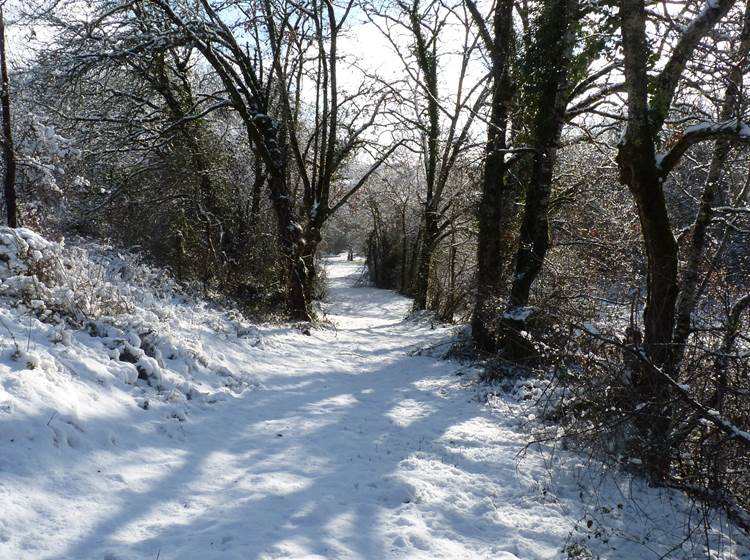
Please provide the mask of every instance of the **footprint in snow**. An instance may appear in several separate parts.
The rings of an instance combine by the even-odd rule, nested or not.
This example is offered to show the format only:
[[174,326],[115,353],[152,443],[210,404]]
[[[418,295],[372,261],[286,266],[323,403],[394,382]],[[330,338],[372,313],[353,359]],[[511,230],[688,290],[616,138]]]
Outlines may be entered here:
[[421,536],[417,535],[411,535],[409,538],[410,543],[416,548],[421,550],[426,551],[430,548],[428,540],[427,540]]
[[395,523],[397,526],[404,527],[413,526],[414,523],[412,521],[405,517],[401,516],[396,519]]
[[407,545],[407,543],[403,536],[398,535],[395,539],[394,539],[392,543],[394,547],[401,548],[405,548]]

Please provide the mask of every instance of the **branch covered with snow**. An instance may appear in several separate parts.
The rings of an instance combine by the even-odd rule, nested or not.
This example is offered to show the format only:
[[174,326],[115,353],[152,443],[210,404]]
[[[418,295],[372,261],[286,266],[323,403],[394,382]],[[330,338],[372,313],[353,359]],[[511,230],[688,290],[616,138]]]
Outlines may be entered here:
[[680,161],[685,152],[694,144],[704,141],[712,141],[723,140],[738,143],[750,143],[750,125],[733,119],[725,122],[705,122],[687,128],[674,145],[665,153],[657,156],[657,161],[662,177],[666,177]]
[[672,52],[670,59],[656,79],[654,90],[650,105],[650,118],[653,132],[657,133],[661,128],[667,116],[679,82],[687,64],[701,40],[729,11],[734,4],[736,0],[709,0],[702,11],[692,20],[682,33]]

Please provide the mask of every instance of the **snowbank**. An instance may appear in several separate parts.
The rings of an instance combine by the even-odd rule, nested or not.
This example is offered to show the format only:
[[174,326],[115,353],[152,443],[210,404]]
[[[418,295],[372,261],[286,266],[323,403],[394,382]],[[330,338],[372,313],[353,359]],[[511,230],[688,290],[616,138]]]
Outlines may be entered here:
[[[102,245],[87,244],[71,247],[47,240],[30,230],[0,228],[0,420],[5,421],[3,434],[27,452],[49,447],[114,444],[124,422],[131,422],[145,410],[156,409],[155,415],[180,421],[186,419],[188,401],[215,402],[257,385],[251,373],[234,371],[225,363],[207,358],[202,346],[206,339],[194,336],[194,330],[204,330],[206,337],[231,336],[260,343],[257,330],[235,314],[217,310],[183,296],[164,271],[144,265],[134,255],[124,255]],[[7,454],[1,461],[13,461]]]

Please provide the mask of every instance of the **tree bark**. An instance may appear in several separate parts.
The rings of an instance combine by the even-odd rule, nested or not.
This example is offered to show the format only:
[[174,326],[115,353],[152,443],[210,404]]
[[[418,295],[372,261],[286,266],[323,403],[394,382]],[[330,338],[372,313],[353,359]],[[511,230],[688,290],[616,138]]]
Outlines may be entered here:
[[539,91],[534,102],[534,116],[531,133],[531,144],[535,149],[530,173],[526,177],[524,213],[516,259],[516,267],[508,307],[522,307],[528,304],[530,290],[540,271],[550,244],[549,233],[548,207],[558,146],[564,123],[568,99],[568,72],[576,35],[572,27],[578,20],[578,0],[555,0],[545,3],[544,10],[539,19],[540,24],[529,58],[529,69],[533,75],[529,77],[535,91]]
[[0,103],[2,110],[3,149],[5,162],[4,189],[7,223],[9,227],[14,228],[18,227],[18,216],[16,190],[16,158],[13,140],[10,101],[10,88],[5,37],[5,29],[3,8],[0,6],[0,77],[2,81],[2,92],[0,96]]
[[[500,0],[495,8],[493,23],[494,36],[491,45],[492,67],[492,81],[491,112],[485,154],[482,193],[478,214],[477,271],[476,284],[477,290],[472,322],[472,335],[477,347],[485,351],[495,350],[496,339],[492,331],[492,324],[497,314],[497,300],[500,291],[503,266],[502,255],[502,228],[503,211],[507,201],[505,170],[506,132],[509,108],[512,95],[508,71],[508,57],[512,36],[512,14],[513,2],[509,0]],[[472,14],[477,24],[483,29],[483,24],[474,7]],[[474,4],[467,2],[470,10]]]

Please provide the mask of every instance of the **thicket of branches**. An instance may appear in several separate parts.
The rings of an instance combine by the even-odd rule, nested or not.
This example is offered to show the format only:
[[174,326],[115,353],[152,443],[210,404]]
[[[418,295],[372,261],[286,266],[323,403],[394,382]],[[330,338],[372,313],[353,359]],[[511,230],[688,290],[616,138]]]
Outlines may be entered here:
[[[413,296],[415,310],[471,324],[471,351],[487,359],[487,379],[536,374],[549,384],[546,420],[565,427],[565,437],[639,470],[657,484],[678,486],[724,508],[750,528],[750,204],[750,10],[746,2],[727,0],[668,2],[637,0],[496,0],[493,5],[466,0],[89,0],[61,0],[18,6],[10,15],[23,54],[11,65],[0,13],[4,195],[7,222],[61,235],[76,234],[113,238],[170,267],[177,280],[228,295],[251,309],[282,310],[293,319],[312,320],[321,290],[319,252],[356,250],[365,254],[374,284]],[[360,57],[355,36],[366,29],[377,41],[382,64],[376,68]]]
[[[439,69],[441,57],[458,57],[443,26],[474,26],[490,78],[476,94],[484,111],[455,102],[448,63],[441,89],[432,91],[434,80],[426,71],[407,76],[421,107],[409,125],[421,133],[413,146],[419,166],[400,164],[371,191],[373,224],[367,247],[374,282],[413,294],[420,305],[420,254],[432,253],[426,307],[445,317],[471,319],[473,349],[491,356],[486,375],[489,380],[533,374],[549,383],[544,395],[547,421],[564,426],[565,439],[589,447],[629,468],[636,466],[655,483],[683,488],[724,508],[748,529],[749,392],[750,316],[748,241],[750,176],[748,110],[750,16],[746,3],[728,2],[666,4],[622,1],[605,5],[563,0],[541,3],[497,2],[487,18],[476,4],[397,4],[396,14],[415,69],[423,49]],[[424,216],[415,228],[417,214],[431,211],[431,134],[437,134],[437,145],[461,152],[435,212],[445,235],[432,238]],[[459,111],[485,125],[487,142],[482,154],[473,138],[455,138],[452,120]],[[423,34],[433,33],[427,44],[412,30],[414,10],[421,6]],[[440,99],[442,110],[436,128],[429,113],[431,99]],[[468,59],[464,47],[459,65]]]

